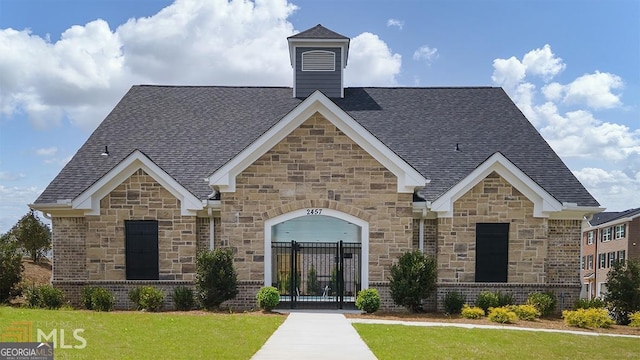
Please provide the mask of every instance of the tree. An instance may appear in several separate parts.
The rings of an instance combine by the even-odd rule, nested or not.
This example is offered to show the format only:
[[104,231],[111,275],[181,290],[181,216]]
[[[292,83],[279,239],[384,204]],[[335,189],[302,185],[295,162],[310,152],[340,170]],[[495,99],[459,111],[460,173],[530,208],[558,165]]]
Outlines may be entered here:
[[16,238],[19,245],[31,258],[34,262],[38,262],[51,248],[51,231],[48,225],[44,224],[38,217],[32,209],[31,211],[22,217],[10,231],[11,234]]
[[634,312],[640,311],[640,262],[631,260],[625,261],[617,261],[609,271],[607,277],[607,291],[604,298],[607,308],[614,318],[617,324],[625,325],[629,323],[629,315]]
[[19,292],[18,285],[21,281],[23,268],[22,261],[22,255],[20,249],[14,236],[7,232],[0,237],[0,303],[6,302],[12,297],[18,295]]
[[209,310],[217,309],[224,301],[232,299],[238,294],[237,283],[237,274],[233,265],[233,253],[231,249],[216,249],[208,251],[201,251],[198,255],[196,261],[196,286],[199,299],[203,307]]
[[397,305],[403,306],[413,312],[417,312],[422,311],[422,300],[427,298],[436,289],[437,273],[436,260],[432,257],[424,254],[418,250],[410,252],[407,252],[400,256],[398,263],[391,266],[390,286],[390,290],[392,298]]

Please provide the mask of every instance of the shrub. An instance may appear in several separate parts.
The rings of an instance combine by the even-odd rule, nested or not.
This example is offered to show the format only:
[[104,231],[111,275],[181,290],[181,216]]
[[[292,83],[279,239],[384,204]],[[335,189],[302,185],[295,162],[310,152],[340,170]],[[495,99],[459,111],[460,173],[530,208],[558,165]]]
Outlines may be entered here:
[[256,295],[257,303],[258,307],[268,312],[272,310],[279,304],[280,298],[280,294],[277,288],[270,286],[265,286],[260,289]]
[[135,305],[135,309],[138,310],[143,310],[140,306],[140,296],[142,288],[140,287],[136,287],[129,291],[128,296],[131,302]]
[[406,307],[409,311],[416,312],[422,310],[421,302],[428,297],[435,290],[437,275],[436,263],[435,258],[424,254],[418,250],[410,252],[407,252],[400,256],[397,264],[391,265],[390,290],[392,298],[397,305]]
[[81,291],[81,301],[84,308],[88,310],[93,310],[93,302],[92,304],[93,293],[96,291],[97,287],[93,287],[87,286],[89,287],[83,287]]
[[193,290],[187,287],[180,286],[175,288],[173,292],[173,299],[176,310],[183,311],[187,311],[191,310],[194,306],[194,301]]
[[37,307],[49,309],[59,309],[63,305],[64,301],[64,294],[61,290],[54,287],[50,285],[44,285],[37,287],[32,287],[28,293],[31,298],[26,299],[31,307]]
[[201,251],[198,255],[196,261],[196,285],[198,298],[204,308],[209,310],[216,309],[225,301],[232,299],[238,294],[237,283],[237,274],[233,266],[233,254],[231,249],[216,249],[209,251]]
[[161,290],[156,288],[152,286],[142,286],[132,289],[129,293],[129,299],[136,305],[136,309],[139,310],[150,311],[154,312],[159,311],[162,307],[164,300],[164,294]]
[[541,313],[541,316],[548,316],[554,313],[556,308],[557,302],[555,295],[551,292],[545,292],[539,293],[531,293],[528,295],[527,304],[532,305]]
[[485,312],[482,308],[476,307],[470,307],[466,304],[464,304],[461,311],[461,315],[463,318],[470,319],[478,319],[482,318],[485,314]]
[[377,289],[371,288],[367,289],[364,289],[358,292],[355,304],[358,309],[366,312],[367,313],[374,313],[379,309],[380,305],[380,297]]
[[512,293],[503,293],[499,290],[496,294],[498,301],[498,307],[502,307],[512,305],[515,303],[514,296]]
[[34,285],[29,285],[31,286],[28,286],[24,289],[23,294],[27,302],[27,306],[31,308],[36,308],[40,306],[40,295],[39,288]]
[[446,313],[451,314],[457,314],[461,312],[462,308],[466,301],[466,296],[463,295],[455,291],[449,292],[445,294],[444,300],[444,304]]
[[490,308],[499,307],[499,298],[498,294],[488,291],[481,291],[478,295],[476,299],[476,306],[482,309],[486,314]]
[[0,304],[9,301],[11,297],[18,295],[20,291],[19,286],[22,276],[23,267],[22,262],[22,255],[17,243],[9,234],[5,234],[0,239]]
[[599,308],[603,308],[605,307],[605,303],[599,298],[594,298],[590,300],[588,299],[579,299],[575,302],[574,307],[575,310],[580,309]]
[[608,328],[615,322],[610,318],[606,309],[600,308],[590,308],[588,309],[580,309],[572,311],[565,310],[562,314],[566,325],[575,327],[586,328]]
[[510,308],[517,316],[520,319],[528,321],[532,321],[541,316],[540,311],[536,307],[532,305],[525,304],[524,305],[520,305],[514,306],[513,304]]
[[509,309],[509,307],[498,307],[494,308],[489,309],[488,319],[493,322],[502,323],[513,323],[517,321],[518,317],[515,312]]
[[112,310],[114,306],[116,301],[115,297],[109,290],[102,288],[93,288],[91,295],[91,309],[98,311],[103,311],[107,312]]
[[640,311],[630,314],[629,317],[630,321],[629,326],[634,327],[640,327]]
[[607,274],[607,292],[605,295],[606,306],[618,324],[625,325],[629,323],[629,314],[640,310],[640,262],[631,260],[626,261],[616,261]]
[[307,295],[317,295],[320,285],[317,276],[317,272],[313,264],[312,263],[307,273]]

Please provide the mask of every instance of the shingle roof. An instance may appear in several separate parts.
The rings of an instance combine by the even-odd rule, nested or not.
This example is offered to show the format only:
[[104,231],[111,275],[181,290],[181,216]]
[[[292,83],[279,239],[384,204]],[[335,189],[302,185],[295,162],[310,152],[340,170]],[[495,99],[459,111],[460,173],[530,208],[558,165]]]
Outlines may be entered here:
[[349,40],[349,38],[343,35],[339,34],[324,27],[320,24],[319,24],[309,29],[292,36],[288,37],[288,39],[342,39]]
[[[141,151],[177,181],[199,198],[205,199],[211,190],[203,179],[215,171],[255,140],[299,104],[303,100],[292,97],[292,89],[284,87],[196,87],[174,86],[133,86],[35,203],[53,203],[60,199],[73,199],[81,193],[136,149]],[[500,152],[559,201],[576,203],[581,206],[598,206],[597,201],[590,195],[509,98],[501,88],[345,88],[345,98],[332,100],[352,117],[431,182],[420,194],[429,200],[435,200],[495,152]],[[106,144],[109,148],[110,157],[100,156]],[[457,143],[461,151],[454,151]]]
[[604,212],[598,213],[593,215],[593,218],[588,222],[592,226],[596,226],[610,222],[619,219],[640,215],[640,208],[636,208],[634,209],[629,209],[624,211],[616,212]]

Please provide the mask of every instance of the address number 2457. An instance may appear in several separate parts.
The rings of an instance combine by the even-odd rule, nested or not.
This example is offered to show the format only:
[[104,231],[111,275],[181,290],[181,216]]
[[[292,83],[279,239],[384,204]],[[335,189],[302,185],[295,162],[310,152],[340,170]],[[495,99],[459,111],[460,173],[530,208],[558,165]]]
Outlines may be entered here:
[[322,213],[322,209],[314,208],[316,209],[306,209],[306,215],[321,215]]

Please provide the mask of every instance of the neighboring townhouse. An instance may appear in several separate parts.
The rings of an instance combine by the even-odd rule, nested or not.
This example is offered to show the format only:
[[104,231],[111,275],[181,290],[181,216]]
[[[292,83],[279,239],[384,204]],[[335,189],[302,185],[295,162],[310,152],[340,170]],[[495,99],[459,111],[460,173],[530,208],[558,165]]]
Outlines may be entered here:
[[587,222],[587,226],[583,229],[582,242],[581,270],[583,281],[583,297],[588,298],[601,297],[606,291],[607,274],[615,261],[623,261],[627,259],[640,260],[640,207],[619,212],[604,212],[596,214]]
[[[500,87],[411,88],[343,87],[350,39],[320,25],[288,38],[294,87],[210,86],[133,86],[31,207],[51,216],[53,235],[53,285],[64,290],[71,301],[77,304],[82,286],[104,286],[117,294],[119,309],[128,306],[127,291],[142,284],[162,287],[170,301],[173,287],[194,285],[196,252],[220,247],[233,248],[239,281],[239,295],[227,304],[237,310],[255,307],[255,295],[261,286],[272,285],[280,289],[283,300],[297,307],[339,307],[352,304],[357,290],[374,287],[380,291],[384,309],[394,309],[389,290],[390,267],[402,253],[418,249],[438,258],[437,299],[451,291],[463,292],[471,302],[483,290],[510,292],[521,302],[532,291],[553,291],[569,305],[579,297],[581,283],[579,271],[581,219],[603,210]],[[442,309],[442,304],[433,300],[428,304]]]

